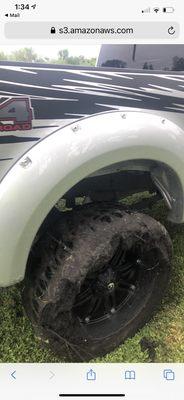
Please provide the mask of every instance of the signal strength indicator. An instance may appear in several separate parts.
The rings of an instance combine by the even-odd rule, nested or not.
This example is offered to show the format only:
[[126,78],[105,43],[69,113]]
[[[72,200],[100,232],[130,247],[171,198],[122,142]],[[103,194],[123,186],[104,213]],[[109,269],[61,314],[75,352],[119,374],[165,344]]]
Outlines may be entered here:
[[151,11],[150,7],[147,8],[142,10],[142,13],[150,13]]

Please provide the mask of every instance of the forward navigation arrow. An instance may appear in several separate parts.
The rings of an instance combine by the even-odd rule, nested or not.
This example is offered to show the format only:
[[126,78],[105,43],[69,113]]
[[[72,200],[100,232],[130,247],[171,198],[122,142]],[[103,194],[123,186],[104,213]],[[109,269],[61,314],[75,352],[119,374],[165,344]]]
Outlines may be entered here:
[[50,380],[54,378],[55,374],[51,371],[49,371],[50,373],[50,377],[49,378]]

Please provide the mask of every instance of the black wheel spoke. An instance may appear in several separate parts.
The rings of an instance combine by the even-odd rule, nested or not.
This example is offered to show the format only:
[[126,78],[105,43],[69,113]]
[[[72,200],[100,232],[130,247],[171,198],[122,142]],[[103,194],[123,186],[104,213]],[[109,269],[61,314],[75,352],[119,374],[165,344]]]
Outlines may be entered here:
[[122,249],[118,251],[117,252],[111,261],[110,265],[112,266],[110,267],[116,270],[122,265],[125,257],[126,252],[124,252],[126,251]]
[[83,300],[84,298],[88,297],[89,294],[92,294],[91,288],[89,286],[87,289],[83,290],[79,293],[77,297],[79,300]]
[[86,324],[97,323],[117,313],[117,312],[128,300],[134,294],[136,287],[137,273],[141,264],[136,260],[140,261],[136,254],[132,251],[128,251],[123,248],[121,239],[109,264],[105,265],[97,271],[93,271],[89,276],[87,276],[83,286],[83,290],[77,297],[77,303],[74,307],[81,322]]
[[126,273],[133,270],[133,264],[132,263],[128,263],[121,266],[121,271],[122,275],[124,273]]
[[101,299],[96,298],[98,297],[93,297],[91,300],[91,302],[89,306],[86,311],[86,315],[85,319],[88,320],[89,318],[89,321],[92,319],[93,315],[98,308],[101,302]]
[[96,313],[102,302],[102,299],[100,298],[96,300],[96,304],[95,304],[93,309],[91,313],[92,315]]
[[109,315],[111,308],[111,301],[110,296],[108,293],[105,297],[104,295],[104,309],[107,315],[108,313]]
[[90,302],[91,298],[91,295],[87,296],[89,297],[82,298],[84,299],[79,301],[73,306],[75,307],[79,307],[83,305],[88,302]]
[[114,291],[112,291],[110,295],[111,305],[112,307],[110,308],[115,310],[116,308],[116,292]]
[[74,306],[74,307],[78,307],[81,306],[86,303],[90,301],[93,297],[93,293],[91,289],[89,287],[86,291],[82,292],[77,296],[77,300]]
[[136,286],[131,283],[126,282],[122,281],[118,283],[117,289],[121,290],[124,289],[128,291],[130,291],[134,290],[135,287]]

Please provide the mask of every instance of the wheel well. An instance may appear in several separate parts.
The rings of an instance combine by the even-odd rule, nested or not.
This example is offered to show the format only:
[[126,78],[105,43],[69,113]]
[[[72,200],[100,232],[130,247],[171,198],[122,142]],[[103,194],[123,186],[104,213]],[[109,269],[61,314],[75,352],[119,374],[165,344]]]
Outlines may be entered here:
[[106,174],[93,176],[88,177],[84,179],[71,188],[64,196],[64,197],[68,202],[72,201],[76,197],[89,197],[93,200],[100,201],[111,200],[128,196],[135,193],[146,191],[152,192],[156,191],[156,187],[152,179],[149,171],[129,170],[125,171],[111,172]]
[[151,193],[157,192],[161,195],[170,211],[167,217],[174,222],[180,222],[183,214],[183,193],[182,186],[176,172],[171,169],[170,167],[163,163],[151,160],[142,159],[138,160],[132,160],[111,165],[97,171],[91,175],[86,177],[71,188],[63,197],[69,204],[73,204],[75,197],[89,197],[94,201],[118,200],[119,199],[137,193],[147,191]]
[[73,207],[75,204],[75,199],[79,197],[85,197],[90,198],[91,201],[116,201],[136,193],[139,193],[147,191],[151,193],[158,193],[164,200],[169,210],[168,219],[176,223],[181,221],[183,210],[183,190],[179,179],[176,173],[164,163],[143,159],[141,160],[131,160],[127,162],[116,163],[99,170],[83,179],[66,192],[62,198],[66,201],[67,207]]

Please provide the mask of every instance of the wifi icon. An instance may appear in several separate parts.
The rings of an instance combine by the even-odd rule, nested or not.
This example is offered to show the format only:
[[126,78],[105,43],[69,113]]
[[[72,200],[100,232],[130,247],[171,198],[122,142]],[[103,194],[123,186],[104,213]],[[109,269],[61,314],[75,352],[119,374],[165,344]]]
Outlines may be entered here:
[[155,13],[158,13],[159,12],[159,8],[156,7],[153,9]]

